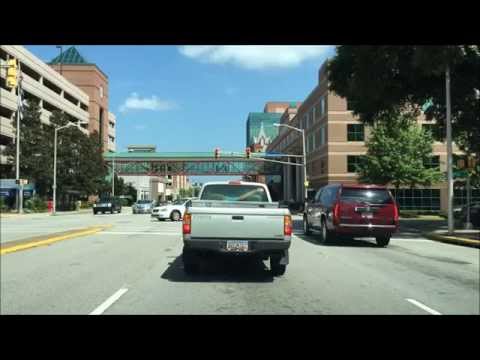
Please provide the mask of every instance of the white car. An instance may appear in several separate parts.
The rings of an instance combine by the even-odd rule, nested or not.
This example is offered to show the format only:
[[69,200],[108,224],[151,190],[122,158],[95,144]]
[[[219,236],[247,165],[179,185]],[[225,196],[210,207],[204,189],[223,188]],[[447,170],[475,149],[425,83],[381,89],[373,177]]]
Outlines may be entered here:
[[185,212],[187,202],[191,199],[183,199],[181,200],[175,200],[172,204],[168,204],[160,206],[153,208],[151,213],[151,217],[156,218],[160,221],[170,219],[173,221],[178,221],[182,219]]

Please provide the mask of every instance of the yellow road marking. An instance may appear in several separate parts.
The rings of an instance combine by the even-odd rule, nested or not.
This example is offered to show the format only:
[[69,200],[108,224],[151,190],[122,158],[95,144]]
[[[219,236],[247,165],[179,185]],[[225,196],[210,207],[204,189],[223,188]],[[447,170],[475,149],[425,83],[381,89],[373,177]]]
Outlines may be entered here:
[[29,249],[35,247],[43,246],[51,244],[60,241],[78,237],[83,236],[90,235],[99,232],[108,228],[112,227],[112,225],[105,225],[101,226],[96,226],[76,231],[69,234],[58,236],[51,237],[44,240],[34,241],[23,244],[16,245],[8,247],[8,243],[6,247],[2,246],[0,249],[0,255],[2,255],[13,252]]
[[457,237],[455,236],[441,235],[434,233],[428,233],[426,237],[430,237],[435,240],[444,242],[465,243],[480,246],[480,242],[479,240],[475,240]]

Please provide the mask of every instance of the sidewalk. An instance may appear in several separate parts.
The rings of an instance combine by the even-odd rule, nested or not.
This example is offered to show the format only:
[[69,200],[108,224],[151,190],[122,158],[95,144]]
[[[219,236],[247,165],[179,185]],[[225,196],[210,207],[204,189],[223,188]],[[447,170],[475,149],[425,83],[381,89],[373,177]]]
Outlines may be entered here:
[[455,230],[453,235],[447,235],[448,233],[446,230],[442,229],[424,233],[423,234],[424,236],[432,240],[455,244],[480,248],[480,230]]
[[[4,212],[0,213],[0,218],[4,219],[11,218],[16,218],[37,217],[52,216],[52,213],[48,212],[37,213],[31,212],[33,213],[25,213],[21,214],[15,213],[2,213]],[[82,209],[78,211],[57,211],[56,215],[54,216],[72,215],[76,215],[83,214],[92,213],[92,209]]]

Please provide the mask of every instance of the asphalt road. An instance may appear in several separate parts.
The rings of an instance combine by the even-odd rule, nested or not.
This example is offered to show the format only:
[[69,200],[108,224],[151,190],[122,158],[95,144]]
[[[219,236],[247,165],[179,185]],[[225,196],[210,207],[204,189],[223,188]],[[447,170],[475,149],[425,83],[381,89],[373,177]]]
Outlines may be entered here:
[[85,214],[52,217],[44,216],[1,219],[2,243],[28,237],[102,224],[114,225],[108,230],[91,235],[62,241],[50,245],[7,254],[0,256],[1,270],[0,314],[318,314],[480,314],[480,300],[479,269],[480,253],[478,249],[435,242],[423,238],[418,234],[422,226],[405,224],[387,248],[376,248],[373,240],[359,239],[338,245],[324,246],[318,243],[315,235],[307,237],[302,234],[300,218],[295,221],[296,233],[292,242],[289,265],[285,276],[273,278],[268,271],[268,263],[257,261],[216,262],[206,267],[201,275],[192,277],[184,274],[181,258],[181,223],[152,221],[149,215],[132,215],[127,208],[122,214],[100,215]]

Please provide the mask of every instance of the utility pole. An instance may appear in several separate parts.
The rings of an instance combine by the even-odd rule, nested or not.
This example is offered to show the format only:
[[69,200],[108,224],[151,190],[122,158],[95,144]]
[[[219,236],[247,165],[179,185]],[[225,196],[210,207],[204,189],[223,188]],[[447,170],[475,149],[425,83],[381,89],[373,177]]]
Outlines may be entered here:
[[[300,129],[286,124],[279,124],[277,123],[273,126],[280,127],[286,127],[293,130],[301,133],[302,135],[303,159],[303,164],[304,172],[303,170],[304,180],[304,201],[306,204],[308,197],[308,182],[307,178],[306,157],[306,148],[305,135],[305,131],[304,129]],[[272,162],[277,162],[279,161],[269,160]]]
[[452,141],[451,107],[450,80],[450,67],[451,66],[447,65],[445,74],[446,84],[446,126],[447,148],[447,167],[448,199],[448,234],[452,235],[454,231],[453,206],[453,180]]

